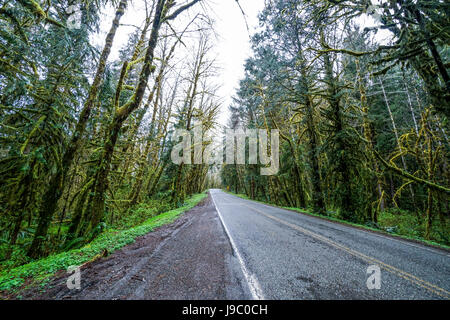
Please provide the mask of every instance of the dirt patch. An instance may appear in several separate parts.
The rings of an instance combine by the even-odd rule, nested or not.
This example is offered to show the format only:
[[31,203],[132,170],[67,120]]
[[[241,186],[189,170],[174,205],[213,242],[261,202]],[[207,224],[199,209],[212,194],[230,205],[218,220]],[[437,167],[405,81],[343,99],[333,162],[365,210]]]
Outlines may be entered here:
[[195,207],[183,214],[173,223],[162,226],[147,234],[137,238],[134,243],[124,247],[110,255],[81,267],[81,289],[68,289],[66,283],[69,275],[64,271],[59,271],[44,289],[34,288],[21,293],[22,299],[105,299],[109,300],[126,299],[247,299],[242,277],[233,265],[234,258],[232,250],[209,195]]

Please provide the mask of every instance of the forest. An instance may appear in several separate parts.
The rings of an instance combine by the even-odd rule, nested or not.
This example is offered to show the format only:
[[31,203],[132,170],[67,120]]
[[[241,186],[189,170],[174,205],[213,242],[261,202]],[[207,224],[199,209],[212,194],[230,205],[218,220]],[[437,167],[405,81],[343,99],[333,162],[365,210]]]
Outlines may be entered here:
[[[258,16],[259,28],[251,37],[252,55],[245,61],[245,72],[230,106],[222,107],[222,99],[218,96],[220,69],[213,55],[214,22],[208,15],[208,0],[143,0],[145,19],[137,22],[126,43],[120,43],[119,59],[112,59],[111,54],[123,16],[130,6],[129,0],[0,0],[0,270],[7,270],[50,255],[84,247],[109,230],[126,230],[162,213],[181,207],[194,196],[214,187],[256,200],[445,245],[450,245],[450,172],[448,166],[450,147],[448,138],[450,109],[450,4],[442,0],[267,0]],[[260,164],[175,164],[169,159],[174,142],[171,138],[175,129],[191,130],[201,122],[205,134],[221,139],[225,128],[278,129],[280,137],[280,169],[277,175],[260,176]],[[100,46],[94,44],[93,35],[98,34],[101,22],[110,26]],[[101,21],[102,13],[108,5],[115,9],[110,21]],[[229,119],[225,127],[217,121],[223,109],[229,109]],[[69,8],[75,5],[81,8],[75,16]],[[74,17],[80,19],[80,27],[74,27]]]
[[[246,76],[242,81],[230,109],[231,115],[228,127],[263,128],[277,128],[280,135],[280,173],[274,176],[260,176],[257,165],[245,165],[225,166],[221,173],[225,187],[236,193],[243,193],[249,198],[293,208],[303,208],[310,212],[404,235],[449,244],[449,160],[448,119],[450,110],[449,53],[449,21],[450,5],[444,1],[307,1],[282,0],[267,2],[259,18],[261,30],[252,37],[253,56],[245,64]],[[370,16],[372,22],[356,23],[363,15]]]

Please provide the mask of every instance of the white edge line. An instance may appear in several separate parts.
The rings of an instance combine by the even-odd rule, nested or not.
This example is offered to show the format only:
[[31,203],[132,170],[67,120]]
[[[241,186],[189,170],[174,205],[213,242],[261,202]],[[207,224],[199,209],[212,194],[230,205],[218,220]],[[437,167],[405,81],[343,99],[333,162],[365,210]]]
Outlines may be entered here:
[[213,196],[211,192],[210,192],[214,205],[225,231],[237,258],[241,267],[243,273],[248,285],[250,291],[254,300],[265,300],[262,290],[257,279],[255,275],[249,273],[241,256],[222,217],[221,213],[216,204]]

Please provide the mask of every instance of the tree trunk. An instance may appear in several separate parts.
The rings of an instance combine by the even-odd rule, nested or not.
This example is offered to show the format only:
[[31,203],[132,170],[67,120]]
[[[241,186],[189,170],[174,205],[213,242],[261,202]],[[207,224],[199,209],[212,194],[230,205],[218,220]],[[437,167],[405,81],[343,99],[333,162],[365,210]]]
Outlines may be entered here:
[[120,19],[124,13],[127,2],[127,0],[122,0],[119,5],[117,10],[110,30],[106,38],[106,42],[101,55],[93,83],[90,88],[87,99],[82,110],[74,132],[65,152],[64,152],[61,166],[51,178],[48,188],[43,196],[42,204],[39,209],[39,222],[31,245],[27,253],[27,255],[33,258],[38,258],[41,254],[42,239],[46,236],[52,219],[56,210],[56,206],[64,188],[64,175],[69,169],[79,145],[80,140],[83,135],[93,106],[103,77],[108,57],[110,53],[115,35],[118,28]]

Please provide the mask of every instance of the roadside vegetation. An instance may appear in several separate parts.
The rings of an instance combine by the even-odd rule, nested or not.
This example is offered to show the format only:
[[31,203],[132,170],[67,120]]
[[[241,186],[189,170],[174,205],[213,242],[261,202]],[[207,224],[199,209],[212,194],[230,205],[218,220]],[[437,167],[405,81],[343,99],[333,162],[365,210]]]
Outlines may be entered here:
[[238,194],[242,193],[252,199],[287,207],[304,209],[309,212],[412,237],[450,245],[450,204],[449,136],[450,96],[448,15],[449,3],[444,1],[326,1],[275,0],[265,2],[265,7],[259,16],[260,29],[252,37],[253,54],[245,63],[245,76],[241,81],[233,103],[229,108],[231,115],[228,126],[233,129],[278,129],[280,140],[279,174],[270,176],[260,176],[261,164],[232,164],[223,166],[221,173],[223,187]]
[[[92,258],[105,248],[113,249],[130,241],[137,235],[154,227],[155,216],[165,212],[177,213],[185,207],[186,199],[207,189],[210,184],[207,165],[174,165],[170,158],[172,147],[179,140],[172,139],[175,129],[191,129],[202,121],[206,135],[212,129],[218,113],[217,85],[213,79],[216,75],[216,64],[211,55],[211,22],[200,14],[202,7],[190,14],[200,1],[144,0],[137,3],[144,17],[133,26],[121,23],[132,1],[122,0],[80,1],[76,3],[64,0],[38,1],[19,1],[0,1],[0,270],[4,287],[22,283],[29,269],[33,277],[41,266],[44,273]],[[127,29],[129,40],[118,44],[118,29]],[[77,13],[66,12],[69,5],[75,5]],[[111,59],[114,48],[118,53],[118,58]],[[98,46],[92,45],[94,37],[100,40]],[[46,257],[51,257],[36,264],[31,263]],[[109,9],[112,15],[102,16]],[[79,26],[75,26],[74,19],[79,19]],[[25,264],[24,269],[13,269]]]

